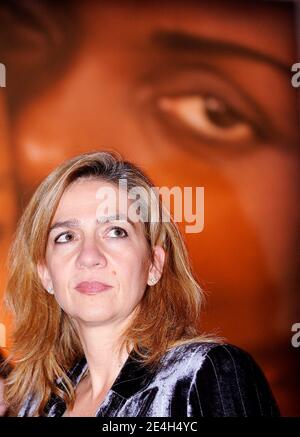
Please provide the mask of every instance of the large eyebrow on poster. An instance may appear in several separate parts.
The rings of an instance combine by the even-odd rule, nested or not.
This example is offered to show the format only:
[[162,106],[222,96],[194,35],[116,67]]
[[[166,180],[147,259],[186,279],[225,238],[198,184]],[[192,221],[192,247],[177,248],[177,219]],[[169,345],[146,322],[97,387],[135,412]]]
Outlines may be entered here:
[[178,55],[181,51],[182,53],[191,52],[195,54],[212,54],[222,56],[236,56],[242,58],[246,58],[258,62],[266,63],[280,70],[285,74],[290,74],[290,65],[286,64],[272,56],[247,46],[239,44],[233,41],[227,41],[202,37],[188,33],[157,30],[150,37],[151,43],[159,50],[168,50],[172,51]]

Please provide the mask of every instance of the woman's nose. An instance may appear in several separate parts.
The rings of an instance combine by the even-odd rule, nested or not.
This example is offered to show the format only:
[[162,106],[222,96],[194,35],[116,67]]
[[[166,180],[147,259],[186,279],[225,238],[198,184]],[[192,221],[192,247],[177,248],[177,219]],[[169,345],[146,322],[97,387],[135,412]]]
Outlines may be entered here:
[[100,248],[95,244],[87,243],[89,244],[84,244],[81,250],[77,259],[77,264],[78,268],[106,267],[105,266],[107,265],[107,260],[104,254]]

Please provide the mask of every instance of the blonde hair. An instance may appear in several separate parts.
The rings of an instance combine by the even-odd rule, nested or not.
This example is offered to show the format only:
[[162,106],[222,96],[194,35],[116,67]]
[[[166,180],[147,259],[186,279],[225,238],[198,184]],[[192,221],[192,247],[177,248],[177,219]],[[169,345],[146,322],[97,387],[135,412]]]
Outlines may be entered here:
[[[94,178],[117,184],[120,179],[126,179],[128,189],[135,187],[143,187],[148,193],[154,186],[150,179],[136,166],[109,152],[92,152],[80,155],[65,162],[53,171],[38,187],[21,217],[9,257],[9,273],[6,294],[6,302],[14,317],[13,345],[10,358],[16,365],[7,379],[6,399],[11,411],[18,412],[28,397],[33,396],[37,401],[36,414],[41,414],[52,392],[64,399],[68,406],[74,404],[75,397],[73,385],[66,371],[84,354],[79,338],[70,318],[44,289],[38,275],[37,268],[38,263],[44,262],[49,230],[51,222],[61,197],[66,188],[79,178]],[[172,219],[163,222],[164,207],[159,196],[154,199],[159,212],[159,220],[145,222],[144,227],[150,253],[155,245],[161,245],[167,253],[160,282],[151,287],[147,287],[140,303],[139,310],[124,334],[123,341],[126,348],[130,343],[144,365],[155,366],[164,353],[171,347],[193,340],[202,341],[217,341],[216,337],[199,333],[199,315],[204,296],[201,288],[193,276],[185,245],[178,229]],[[64,389],[59,388],[56,383],[58,377]]]

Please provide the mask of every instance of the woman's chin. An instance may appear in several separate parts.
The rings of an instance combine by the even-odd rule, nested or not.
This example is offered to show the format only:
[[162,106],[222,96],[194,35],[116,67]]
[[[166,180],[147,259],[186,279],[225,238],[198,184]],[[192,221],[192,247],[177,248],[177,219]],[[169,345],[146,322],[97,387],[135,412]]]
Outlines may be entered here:
[[99,312],[82,312],[82,313],[74,315],[72,318],[80,325],[99,326],[103,325],[108,324],[114,320],[114,315],[112,314],[106,314]]

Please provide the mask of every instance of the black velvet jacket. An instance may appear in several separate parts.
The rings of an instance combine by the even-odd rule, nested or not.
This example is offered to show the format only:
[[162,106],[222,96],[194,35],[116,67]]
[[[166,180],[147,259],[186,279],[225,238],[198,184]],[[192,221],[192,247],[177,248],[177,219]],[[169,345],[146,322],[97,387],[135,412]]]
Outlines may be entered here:
[[[160,367],[154,372],[149,371],[135,360],[135,351],[131,352],[108,393],[98,409],[96,416],[103,417],[133,417],[137,416],[152,417],[180,417],[262,416],[279,416],[279,411],[268,384],[262,372],[251,356],[236,346],[225,344],[192,342],[172,348],[162,358]],[[64,401],[52,395],[44,411],[44,415],[49,417],[62,416],[66,408]],[[70,377],[76,387],[87,366],[85,357],[70,370]],[[20,411],[19,416],[30,416],[34,404],[33,400],[28,399]]]

